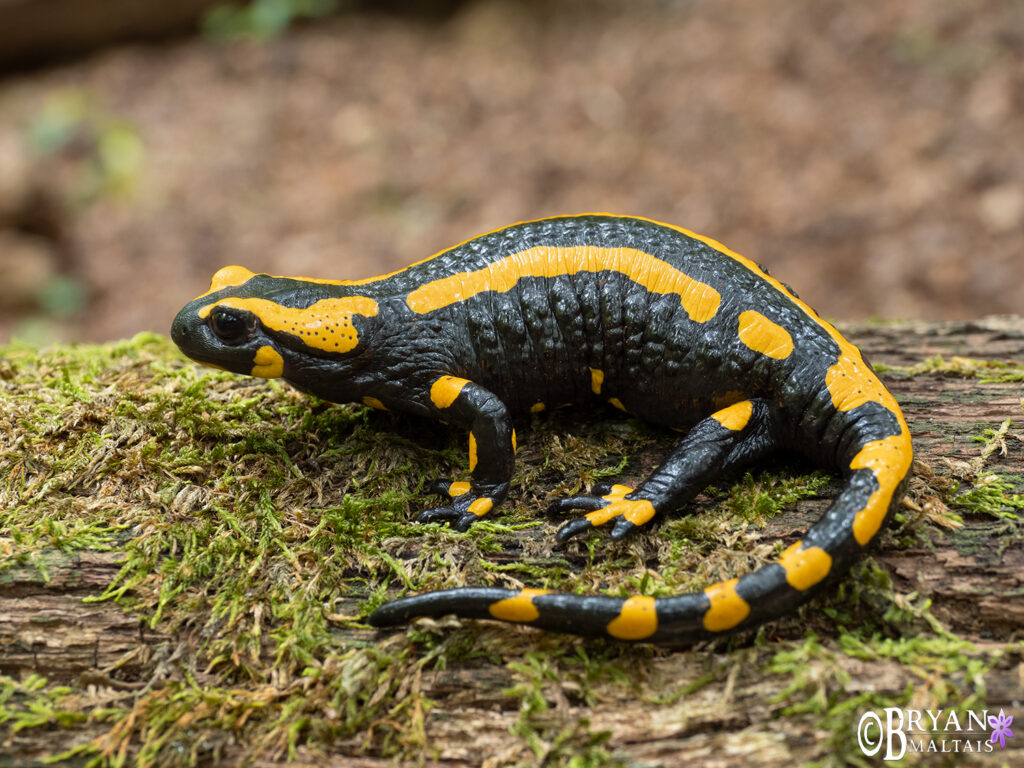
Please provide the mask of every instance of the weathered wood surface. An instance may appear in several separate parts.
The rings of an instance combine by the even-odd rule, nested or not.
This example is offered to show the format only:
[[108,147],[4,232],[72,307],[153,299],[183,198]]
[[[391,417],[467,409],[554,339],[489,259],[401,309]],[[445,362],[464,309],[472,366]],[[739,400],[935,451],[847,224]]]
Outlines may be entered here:
[[100,594],[113,581],[119,570],[119,554],[111,552],[85,552],[73,557],[53,556],[48,566],[48,581],[34,568],[17,569],[0,577],[0,674],[19,675],[33,672],[53,680],[70,681],[80,676],[94,674],[115,664],[123,668],[125,655],[133,651],[141,651],[151,644],[167,639],[147,629],[144,623],[111,601],[84,602],[83,598]]
[[[875,558],[901,580],[900,587],[932,598],[937,614],[956,632],[1007,640],[1024,638],[1024,540],[1017,535],[1005,536],[1006,525],[998,520],[967,520],[965,529],[979,533],[979,546],[968,552],[963,547],[963,540],[937,541],[934,551],[924,548],[878,553]],[[939,483],[957,478],[963,464],[977,461],[982,447],[975,439],[987,428],[996,429],[1007,419],[1013,420],[1010,435],[1005,441],[1006,453],[996,451],[984,462],[987,470],[1024,475],[1024,382],[979,384],[979,379],[944,375],[922,375],[909,380],[888,381],[901,402],[912,431],[918,469],[935,473]],[[847,330],[869,359],[892,366],[910,366],[940,354],[947,361],[955,357],[1000,361],[1024,361],[1024,321],[1020,318],[989,318],[973,322],[893,325],[865,325]]]
[[[7,570],[0,582],[0,674],[22,677],[33,672],[55,679],[124,690],[152,678],[152,667],[182,638],[167,638],[145,629],[141,621],[111,602],[82,602],[84,597],[100,594],[118,572],[118,553],[98,552],[67,559],[54,556],[45,582],[33,568]],[[556,701],[551,716],[564,723],[588,717],[591,731],[609,730],[608,749],[640,765],[769,765],[827,757],[821,734],[805,721],[773,720],[783,705],[770,701],[776,690],[762,684],[754,650],[751,665],[731,671],[726,693],[711,685],[677,702],[653,706],[639,698],[596,702],[592,708]],[[1001,645],[1024,638],[1024,542],[1018,528],[992,517],[968,516],[962,529],[919,546],[878,550],[874,559],[891,574],[899,590],[931,599],[933,613],[951,633],[981,645]],[[909,378],[895,373],[884,376],[903,405],[914,437],[919,472],[912,490],[919,510],[936,500],[936,487],[952,480],[980,457],[982,447],[975,437],[1011,418],[1014,424],[1004,438],[1005,453],[998,449],[985,460],[985,469],[1024,475],[1024,382],[978,384],[978,379],[928,373]],[[420,685],[440,706],[430,714],[428,738],[436,746],[438,765],[479,765],[487,756],[501,761],[511,748],[509,732],[518,714],[502,708],[507,699],[500,692],[514,682],[504,667],[485,668],[424,671]],[[968,323],[868,325],[845,329],[874,362],[909,366],[935,356],[966,356],[990,360],[1024,360],[1024,318],[997,318]],[[1020,714],[1024,695],[1024,667],[1018,657],[986,673],[987,706]],[[866,662],[847,667],[846,691],[899,690],[916,681],[915,674],[895,663]],[[46,742],[46,738],[66,738],[64,731],[4,735],[0,725],[0,765],[22,764],[71,745]],[[796,512],[775,518],[764,535],[774,538],[804,530],[828,502],[819,500],[799,504]],[[650,661],[656,675],[693,676],[694,667],[716,663],[715,654],[665,654]],[[958,765],[1024,765],[1024,738],[1016,737],[1005,752],[957,757]],[[327,748],[333,765],[377,766],[391,763],[361,754],[359,739]],[[76,744],[105,731],[101,723],[75,731]],[[322,765],[323,760],[300,748],[297,764]]]

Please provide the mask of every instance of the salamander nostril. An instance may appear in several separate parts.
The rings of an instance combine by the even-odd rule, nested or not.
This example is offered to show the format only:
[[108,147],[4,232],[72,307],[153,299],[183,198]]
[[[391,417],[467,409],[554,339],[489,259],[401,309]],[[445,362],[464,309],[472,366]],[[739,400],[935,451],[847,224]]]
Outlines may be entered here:
[[187,332],[183,324],[177,321],[172,324],[170,334],[173,341],[180,346],[185,342],[188,336]]

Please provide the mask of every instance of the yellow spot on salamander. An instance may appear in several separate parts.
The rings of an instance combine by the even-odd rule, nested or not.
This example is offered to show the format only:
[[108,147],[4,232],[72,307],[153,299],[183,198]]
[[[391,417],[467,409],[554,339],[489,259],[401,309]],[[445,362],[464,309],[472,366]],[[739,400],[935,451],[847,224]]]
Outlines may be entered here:
[[471,382],[465,379],[447,375],[439,378],[431,385],[430,394],[431,400],[438,409],[445,409],[451,406],[458,397],[464,387]]
[[253,367],[251,373],[252,376],[265,378],[274,378],[281,377],[283,373],[283,358],[274,348],[268,345],[260,347],[256,352],[253,358]]
[[[792,293],[793,292],[778,280],[770,275],[753,261],[741,255],[719,242],[711,238],[682,227],[642,217],[629,217],[647,221],[656,225],[674,230],[688,237],[702,242],[711,248],[728,257],[744,267],[756,276],[772,286],[782,295],[798,307],[833,338],[843,351],[852,350],[856,353],[856,348],[849,342],[829,323],[821,319],[812,308]],[[616,218],[613,214],[593,214],[608,216]]]
[[534,598],[540,595],[549,594],[551,590],[535,589],[523,589],[516,596],[498,601],[489,606],[489,613],[496,619],[519,623],[528,623],[536,620],[539,616],[539,612],[532,602]]
[[304,309],[288,307],[266,299],[229,297],[202,307],[198,312],[199,317],[205,319],[215,306],[223,306],[250,312],[257,317],[263,326],[271,330],[289,334],[301,340],[307,347],[327,352],[346,353],[358,345],[358,335],[352,320],[353,316],[375,316],[378,311],[377,302],[367,297],[356,296],[333,299],[323,299]]
[[837,410],[848,411],[868,402],[875,402],[898,414],[899,409],[894,399],[881,382],[868,367],[855,349],[853,354],[840,354],[837,362],[829,368],[826,374],[826,385],[831,395],[833,403]]
[[818,547],[811,547],[803,548],[803,543],[798,541],[783,552],[777,562],[785,569],[787,582],[794,588],[802,591],[806,590],[822,581],[829,573],[832,563],[832,557],[824,550]]
[[900,426],[900,433],[864,445],[849,465],[851,469],[871,469],[880,487],[870,497],[864,508],[856,514],[853,525],[853,532],[857,542],[864,546],[875,536],[884,521],[897,486],[910,470],[913,458],[913,451],[908,428],[897,402],[863,360],[858,350],[847,343],[846,347],[841,346],[841,353],[836,363],[827,370],[825,381],[835,407],[840,411],[849,411],[870,402],[878,403],[895,415]]
[[589,368],[591,375],[591,388],[594,394],[600,395],[604,380],[604,373],[601,369]]
[[370,396],[365,396],[362,400],[363,404],[377,410],[388,411],[387,407],[378,399]]
[[514,454],[517,453],[517,439],[515,430],[513,429],[511,433],[511,443],[512,449]]
[[732,431],[740,431],[746,427],[752,414],[752,410],[753,404],[749,399],[730,406],[717,412],[712,414],[711,418],[719,422],[723,427]]
[[538,413],[543,412],[546,408],[546,404],[542,402],[538,402],[533,404],[530,408],[530,413]]
[[409,308],[418,313],[428,313],[467,299],[485,291],[508,292],[524,277],[553,277],[605,271],[618,272],[655,294],[679,294],[682,307],[693,322],[704,323],[716,315],[721,302],[721,295],[714,288],[693,278],[656,256],[634,248],[608,248],[593,246],[574,246],[566,247],[541,245],[530,248],[497,260],[478,270],[458,273],[426,283],[410,292],[406,299]]
[[610,503],[601,509],[587,513],[585,517],[595,526],[600,526],[620,516],[638,526],[646,523],[655,515],[655,509],[649,500],[630,500],[624,498],[626,494],[630,493],[634,490],[626,485],[613,485],[610,493],[601,497]]
[[703,624],[706,629],[713,632],[719,632],[734,628],[750,614],[750,605],[740,597],[736,591],[737,578],[709,586],[705,591],[710,601],[710,606],[703,618]]
[[346,286],[364,285],[375,282],[405,270],[397,270],[386,275],[353,280],[345,280],[291,276],[275,276],[264,273],[254,273],[242,266],[227,266],[218,271],[214,276],[210,290],[198,298],[228,287],[233,287],[242,285],[253,277],[258,276],[268,277],[277,280],[285,279],[314,284]]
[[625,640],[640,640],[651,636],[657,631],[658,621],[654,598],[643,596],[634,596],[625,601],[618,616],[607,625],[606,630],[612,637]]
[[909,472],[912,461],[912,451],[909,434],[905,430],[899,434],[866,443],[850,464],[851,469],[871,469],[880,486],[869,498],[864,508],[857,513],[853,523],[853,533],[859,544],[865,545],[875,536],[882,524],[892,501],[892,496],[903,477]]
[[630,508],[623,512],[623,517],[630,522],[638,526],[646,523],[655,515],[655,510],[652,504],[646,500],[641,500],[633,501],[625,500],[621,503],[630,503]]
[[243,285],[256,274],[241,266],[234,265],[223,267],[213,276],[209,291],[196,298],[201,298],[228,287],[234,287]]
[[608,399],[608,403],[614,407],[620,410],[625,412],[626,408],[622,402],[617,398],[612,397]]
[[476,516],[481,517],[485,515],[493,509],[494,503],[490,498],[482,497],[473,501],[468,507],[468,511]]
[[469,492],[471,487],[471,483],[464,481],[458,481],[450,483],[448,490],[449,497],[456,497]]
[[477,441],[472,431],[469,434],[469,443],[468,452],[469,468],[471,472],[475,470],[478,460],[477,445]]
[[[897,402],[863,361],[860,351],[829,323],[821,319],[812,308],[793,294],[786,286],[763,270],[755,263],[714,240],[678,226],[646,219],[652,223],[672,229],[700,241],[732,259],[769,284],[801,310],[827,333],[839,347],[838,361],[826,373],[826,385],[831,394],[834,406],[841,411],[847,411],[870,401],[877,402],[894,414],[900,424],[900,433],[885,440],[889,445],[886,449],[865,447],[858,456],[861,462],[872,465],[881,487],[871,498],[866,508],[859,513],[854,528],[855,537],[863,544],[872,538],[883,520],[896,487],[909,470],[912,463],[913,453],[908,427]],[[890,457],[890,467],[883,472],[879,467],[886,462],[879,460],[883,453]]]
[[[839,361],[829,370],[826,383],[838,410],[847,411],[873,399],[895,415],[900,425],[900,435],[892,440],[893,452],[900,454],[893,470],[884,474],[885,483],[876,471],[882,489],[858,516],[855,532],[859,540],[869,540],[875,534],[898,483],[909,469],[913,454],[908,429],[898,404],[865,365],[857,348],[783,284],[750,260],[713,239],[681,227],[648,219],[641,219],[666,228],[703,243],[741,265],[757,278],[770,285],[829,335],[839,347]],[[537,248],[512,255],[476,272],[462,273],[426,284],[406,298],[416,312],[425,312],[463,300],[483,290],[509,290],[519,278],[527,275],[568,274],[613,266],[598,266],[602,260],[610,261],[617,251],[581,246],[573,249]],[[662,262],[651,255],[635,252],[628,257],[641,256],[636,268],[617,269],[655,293],[656,276],[679,275],[675,289],[693,320],[703,322],[717,314],[721,297],[712,287],[698,283],[669,265],[667,269],[661,269]],[[743,339],[753,349],[782,356],[792,338],[786,330],[772,323],[781,333],[768,329],[753,316],[748,316]],[[747,397],[743,392],[726,392],[715,399],[715,407],[722,408]],[[348,281],[349,285],[373,282],[387,276],[360,281]],[[606,213],[588,214],[615,219],[625,218]],[[449,249],[419,263],[450,254]],[[661,284],[657,292],[670,292]],[[648,271],[642,278],[636,272]],[[658,268],[649,272],[648,264]],[[862,456],[863,462],[874,452]]]
[[595,526],[600,526],[615,518],[620,516],[637,525],[642,525],[649,521],[655,514],[655,509],[649,500],[631,500],[623,499],[614,502],[601,509],[587,513],[585,517]]
[[739,337],[742,343],[752,350],[758,352],[774,359],[785,359],[791,354],[794,348],[792,337],[786,329],[770,320],[762,314],[753,310],[747,310],[739,315]]
[[634,490],[632,487],[621,484],[614,484],[606,495],[602,496],[602,498],[609,501],[613,501],[621,499]]

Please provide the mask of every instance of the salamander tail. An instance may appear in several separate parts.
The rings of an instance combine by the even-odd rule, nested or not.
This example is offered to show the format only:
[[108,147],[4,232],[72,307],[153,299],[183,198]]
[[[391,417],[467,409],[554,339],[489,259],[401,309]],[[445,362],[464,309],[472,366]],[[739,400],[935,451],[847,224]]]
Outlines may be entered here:
[[785,614],[808,599],[828,581],[844,573],[878,533],[901,498],[912,460],[909,433],[901,414],[869,404],[839,417],[848,424],[841,448],[847,483],[834,503],[802,539],[792,544],[773,562],[749,574],[712,585],[699,592],[661,598],[635,596],[626,598],[555,593],[536,589],[461,588],[405,597],[380,607],[367,620],[379,628],[405,622],[417,617],[453,614],[464,618],[493,619],[586,636],[608,636],[622,640],[682,644],[750,628]]

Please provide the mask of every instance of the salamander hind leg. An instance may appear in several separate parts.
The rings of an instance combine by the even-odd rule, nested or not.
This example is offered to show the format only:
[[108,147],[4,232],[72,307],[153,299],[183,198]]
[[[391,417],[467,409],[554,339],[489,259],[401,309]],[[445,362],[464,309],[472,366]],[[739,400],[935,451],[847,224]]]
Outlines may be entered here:
[[724,408],[696,424],[652,475],[635,489],[622,485],[598,488],[592,493],[556,500],[549,508],[549,514],[586,509],[586,514],[563,525],[555,536],[559,542],[564,541],[594,527],[613,523],[611,537],[618,540],[646,524],[658,514],[675,511],[692,499],[712,480],[732,467],[743,465],[775,450],[777,444],[771,411],[762,399],[748,399]]

